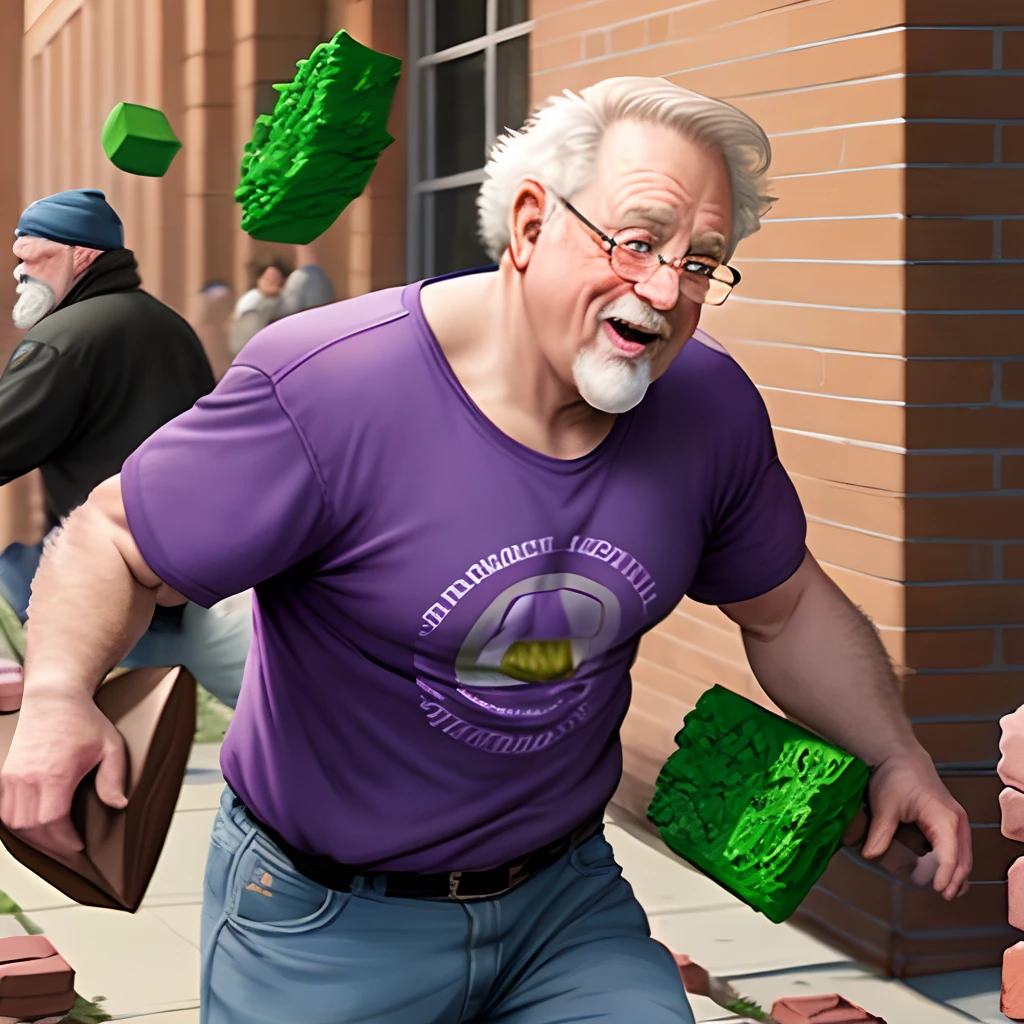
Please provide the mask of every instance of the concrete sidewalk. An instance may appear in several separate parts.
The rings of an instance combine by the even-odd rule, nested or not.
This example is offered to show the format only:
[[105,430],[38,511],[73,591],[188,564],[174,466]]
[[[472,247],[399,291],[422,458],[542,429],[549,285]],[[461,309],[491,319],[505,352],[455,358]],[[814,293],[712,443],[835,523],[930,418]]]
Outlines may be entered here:
[[[960,1024],[967,1019],[1006,1024],[998,1009],[998,971],[941,976],[910,985],[878,976],[789,925],[774,925],[668,853],[660,843],[627,820],[609,818],[607,833],[627,876],[649,915],[653,934],[676,952],[685,952],[710,971],[732,979],[737,989],[769,1011],[774,999],[787,995],[838,992],[893,1024]],[[135,915],[78,906],[20,866],[0,847],[0,886],[53,942],[77,973],[77,991],[86,998],[106,997],[102,1008],[116,1020],[145,1020],[152,1024],[198,1024],[200,903],[207,844],[223,784],[218,765],[219,745],[196,745],[168,839],[143,907]],[[707,999],[691,998],[698,1022],[736,1020]]]

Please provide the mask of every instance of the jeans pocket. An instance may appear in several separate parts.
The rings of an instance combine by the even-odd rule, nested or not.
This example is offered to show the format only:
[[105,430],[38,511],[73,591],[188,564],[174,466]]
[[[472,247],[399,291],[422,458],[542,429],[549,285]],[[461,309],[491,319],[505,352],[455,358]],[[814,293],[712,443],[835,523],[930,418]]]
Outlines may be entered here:
[[333,891],[305,877],[287,859],[262,833],[257,832],[244,855],[240,859],[233,877],[233,896],[229,919],[242,929],[269,934],[300,934],[313,931],[334,920],[351,898],[349,894]]
[[616,861],[613,849],[601,831],[573,851],[570,857],[570,863],[577,872],[585,876],[612,875],[621,873],[621,869]]

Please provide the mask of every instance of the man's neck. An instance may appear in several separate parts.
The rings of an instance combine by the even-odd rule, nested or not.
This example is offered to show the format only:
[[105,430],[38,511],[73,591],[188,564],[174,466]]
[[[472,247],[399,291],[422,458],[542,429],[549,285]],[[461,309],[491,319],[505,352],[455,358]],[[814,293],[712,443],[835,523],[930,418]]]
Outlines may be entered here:
[[504,433],[528,447],[555,458],[570,459],[582,457],[600,444],[611,430],[616,417],[594,409],[558,376],[538,345],[523,303],[518,271],[503,263],[495,273],[482,273],[438,282],[421,289],[423,313],[461,386],[485,416]]

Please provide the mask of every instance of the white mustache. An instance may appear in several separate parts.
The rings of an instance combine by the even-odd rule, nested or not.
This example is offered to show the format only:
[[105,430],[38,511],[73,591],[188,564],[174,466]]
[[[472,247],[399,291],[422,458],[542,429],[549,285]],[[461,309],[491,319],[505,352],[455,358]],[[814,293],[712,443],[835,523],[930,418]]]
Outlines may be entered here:
[[670,326],[667,319],[634,295],[626,294],[610,303],[599,312],[599,320],[621,319],[641,330],[656,334],[664,338],[670,334]]

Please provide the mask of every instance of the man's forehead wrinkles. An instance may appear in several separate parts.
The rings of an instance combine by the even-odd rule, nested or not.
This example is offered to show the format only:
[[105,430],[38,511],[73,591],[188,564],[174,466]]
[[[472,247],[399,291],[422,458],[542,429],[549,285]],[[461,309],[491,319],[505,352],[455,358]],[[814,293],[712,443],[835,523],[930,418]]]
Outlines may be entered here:
[[661,203],[634,203],[623,213],[623,218],[626,222],[635,220],[646,223],[650,223],[660,227],[673,227],[679,222],[679,213],[669,205]]

